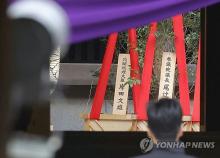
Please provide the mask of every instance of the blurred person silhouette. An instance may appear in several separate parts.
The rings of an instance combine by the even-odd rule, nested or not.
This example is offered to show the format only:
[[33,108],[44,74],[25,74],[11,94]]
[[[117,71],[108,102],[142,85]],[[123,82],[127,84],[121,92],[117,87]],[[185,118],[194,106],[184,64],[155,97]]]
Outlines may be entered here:
[[[179,101],[172,99],[167,98],[163,98],[158,101],[149,103],[148,110],[147,109],[148,119],[148,129],[149,127],[148,135],[151,139],[152,146],[152,150],[151,150],[145,154],[137,156],[137,158],[163,158],[167,157],[172,158],[193,158],[193,156],[185,154],[184,147],[179,140],[182,135],[183,135],[183,131],[181,126],[182,120],[182,110]],[[169,143],[170,145],[167,144]]]

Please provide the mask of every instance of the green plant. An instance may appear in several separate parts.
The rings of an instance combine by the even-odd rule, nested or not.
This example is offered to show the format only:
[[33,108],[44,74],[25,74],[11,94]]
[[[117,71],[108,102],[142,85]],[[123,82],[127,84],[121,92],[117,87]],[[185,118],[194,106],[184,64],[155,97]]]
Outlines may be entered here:
[[[155,54],[154,58],[153,73],[151,85],[151,94],[150,92],[151,97],[157,97],[159,87],[160,75],[161,64],[162,52],[167,51],[171,52],[175,52],[174,41],[174,35],[173,30],[172,23],[171,19],[167,19],[160,22],[158,22],[158,28],[156,34],[157,41],[156,46]],[[198,47],[200,30],[200,11],[195,11],[185,14],[184,15],[184,24],[185,40],[186,54],[187,64],[196,64],[197,62]],[[137,49],[139,56],[139,62],[141,70],[142,72],[142,70],[144,59],[146,43],[146,40],[148,36],[149,32],[149,25],[142,27],[136,29],[137,33],[138,46]],[[117,63],[117,58],[119,53],[128,53],[129,51],[128,36],[127,31],[125,32],[120,32],[118,38],[116,49],[116,55],[114,59],[114,63]],[[130,78],[127,82],[130,86],[131,86],[140,82],[138,81]],[[176,70],[175,79],[175,84],[177,84],[177,72]],[[106,44],[106,38],[103,39],[104,43]],[[178,96],[178,89],[175,95]],[[191,86],[190,88],[191,90],[193,86]],[[195,72],[190,72],[193,73]]]

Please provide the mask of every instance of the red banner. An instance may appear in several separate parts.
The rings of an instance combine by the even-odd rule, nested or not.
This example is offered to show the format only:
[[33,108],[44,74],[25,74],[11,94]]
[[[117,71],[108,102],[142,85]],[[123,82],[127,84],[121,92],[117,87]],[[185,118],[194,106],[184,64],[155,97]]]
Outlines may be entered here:
[[199,40],[198,58],[198,60],[196,70],[195,88],[194,95],[194,103],[192,117],[192,121],[196,122],[200,122],[200,48],[201,44]]
[[112,61],[116,44],[117,40],[118,33],[113,33],[109,36],[107,45],[103,60],[103,62],[97,86],[95,94],[91,111],[90,116],[91,119],[99,119],[100,114],[101,112],[102,106],[104,99],[105,94],[108,82],[108,79],[111,68]]
[[180,98],[180,102],[182,107],[183,113],[183,115],[190,115],[190,99],[189,95],[188,78],[186,60],[185,47],[184,36],[183,19],[182,15],[178,15],[173,17],[173,26],[175,38],[175,46],[177,59],[178,73],[179,90]]
[[[137,42],[136,29],[134,28],[130,29],[129,29],[128,33],[129,39],[130,49],[130,53],[131,69],[131,75],[130,75],[132,79],[136,80],[140,80],[140,71],[138,57],[137,46]],[[132,88],[133,101],[134,105],[134,111],[136,114],[137,110],[138,98],[140,91],[140,84],[134,84]]]
[[143,71],[142,76],[140,93],[138,106],[137,109],[137,118],[140,120],[146,120],[147,118],[146,109],[147,111],[147,105],[149,101],[150,90],[151,84],[152,74],[153,62],[155,49],[156,43],[156,38],[155,34],[157,30],[157,23],[153,23],[151,24],[150,33],[148,39],[146,43],[146,47],[145,54]]

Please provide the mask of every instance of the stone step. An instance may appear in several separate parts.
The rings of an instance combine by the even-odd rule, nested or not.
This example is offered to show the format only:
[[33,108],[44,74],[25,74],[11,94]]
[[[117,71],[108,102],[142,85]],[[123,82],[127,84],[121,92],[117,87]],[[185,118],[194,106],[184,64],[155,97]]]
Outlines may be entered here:
[[[94,86],[97,84],[99,71],[101,67],[101,64],[79,63],[60,63],[60,68],[59,81],[58,79],[59,84],[64,85],[91,85],[92,81]],[[190,86],[194,84],[196,65],[194,64],[188,64],[188,72],[189,84]],[[111,73],[109,77],[109,85],[113,85],[115,84],[116,72],[117,64],[112,64]]]

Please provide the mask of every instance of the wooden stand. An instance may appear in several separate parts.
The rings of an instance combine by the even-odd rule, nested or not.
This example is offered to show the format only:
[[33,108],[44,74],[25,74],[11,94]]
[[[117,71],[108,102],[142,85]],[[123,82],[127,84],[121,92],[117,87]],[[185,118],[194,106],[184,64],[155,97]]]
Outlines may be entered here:
[[[146,131],[147,133],[148,129],[147,122],[145,121],[138,121],[135,114],[118,115],[116,114],[100,114],[100,119],[98,120],[94,120],[89,118],[89,114],[82,114],[81,116],[84,120],[85,121],[84,126],[84,130],[87,131]],[[199,123],[196,124],[191,122],[191,116],[183,116],[182,121],[183,121],[182,126],[183,130],[188,132],[191,131],[199,131]]]
[[[99,119],[90,119],[89,114],[82,114],[81,116],[85,122],[84,126],[84,130],[89,131],[144,131],[148,132],[148,126],[146,121],[139,121],[135,114],[127,114],[127,109],[128,91],[129,87],[124,85],[127,80],[129,76],[129,71],[128,66],[130,63],[129,54],[120,54],[119,56],[116,80],[115,93],[114,99],[113,110],[112,114],[100,114]],[[164,52],[163,55],[161,70],[160,86],[159,91],[159,99],[165,97],[172,98],[173,94],[174,81],[175,71],[176,57],[175,53],[168,52]],[[183,116],[182,121],[182,125],[183,131],[199,131],[199,123],[192,123],[192,116]]]
[[186,121],[188,122],[184,122],[183,125],[183,130],[189,132],[200,132],[200,123],[198,122]]
[[88,114],[82,114],[81,117],[85,120],[84,129],[84,130],[89,131],[147,131],[147,123],[144,121],[138,121],[135,114],[118,115],[116,114],[100,114],[100,119],[98,120],[94,120],[90,119]]

